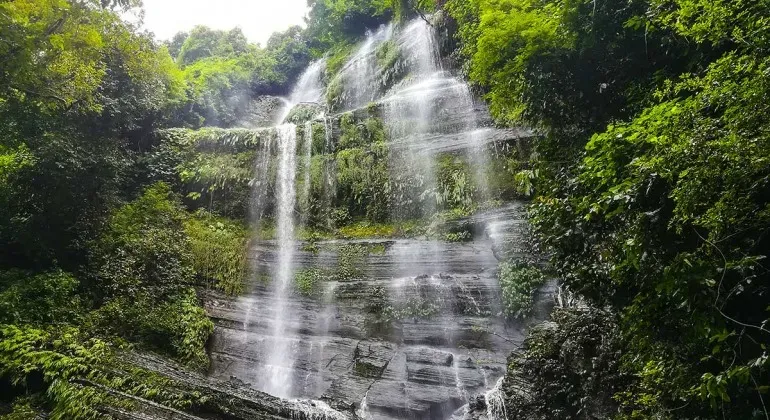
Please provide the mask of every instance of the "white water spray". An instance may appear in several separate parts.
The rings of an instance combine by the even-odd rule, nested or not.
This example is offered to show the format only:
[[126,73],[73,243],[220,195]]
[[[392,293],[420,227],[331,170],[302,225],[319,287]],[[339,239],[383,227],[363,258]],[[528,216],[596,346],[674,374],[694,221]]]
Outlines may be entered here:
[[291,396],[293,370],[292,341],[286,338],[286,321],[289,317],[289,299],[293,282],[293,272],[292,263],[295,246],[294,239],[294,210],[296,195],[295,186],[296,126],[292,124],[285,124],[277,127],[279,155],[276,204],[277,214],[277,239],[279,244],[278,263],[273,275],[274,311],[270,331],[272,340],[267,361],[263,386],[265,391],[273,395],[285,398]]
[[484,397],[485,399],[487,410],[487,418],[490,420],[508,420],[507,414],[504,401],[504,396],[502,388],[504,381],[504,377],[501,377],[497,382],[494,388],[485,393]]

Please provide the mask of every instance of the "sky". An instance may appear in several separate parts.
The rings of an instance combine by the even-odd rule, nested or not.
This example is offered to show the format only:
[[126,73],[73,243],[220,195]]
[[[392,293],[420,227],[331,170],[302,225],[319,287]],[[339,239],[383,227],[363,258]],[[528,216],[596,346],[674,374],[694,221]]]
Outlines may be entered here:
[[179,31],[188,31],[196,25],[205,25],[215,29],[228,30],[239,26],[251,42],[257,42],[264,46],[272,32],[282,31],[293,25],[304,25],[303,18],[308,11],[307,0],[144,0],[144,28],[154,32],[157,40],[168,40]]

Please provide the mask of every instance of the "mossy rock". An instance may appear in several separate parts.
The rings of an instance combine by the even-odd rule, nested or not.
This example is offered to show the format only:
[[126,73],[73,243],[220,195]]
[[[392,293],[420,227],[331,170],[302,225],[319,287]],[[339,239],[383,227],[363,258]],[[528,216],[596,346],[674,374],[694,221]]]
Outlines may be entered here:
[[323,107],[316,103],[299,103],[292,108],[285,120],[287,122],[299,125],[317,118],[323,111]]

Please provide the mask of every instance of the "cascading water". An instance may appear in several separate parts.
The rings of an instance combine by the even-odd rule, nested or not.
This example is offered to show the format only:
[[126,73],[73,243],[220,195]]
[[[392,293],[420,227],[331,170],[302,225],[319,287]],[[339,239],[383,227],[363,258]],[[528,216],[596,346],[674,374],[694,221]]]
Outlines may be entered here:
[[285,124],[277,127],[277,140],[279,152],[276,205],[277,211],[277,239],[279,244],[278,263],[272,277],[274,297],[272,310],[274,314],[271,324],[271,343],[264,374],[262,386],[265,391],[273,395],[285,398],[291,396],[293,375],[293,340],[285,335],[286,321],[289,317],[289,304],[288,300],[293,282],[293,272],[292,265],[295,246],[294,227],[294,210],[296,197],[295,184],[296,160],[296,126],[292,124]]
[[[293,108],[310,104],[313,111],[321,112],[323,61],[313,63],[298,81],[276,123],[274,139],[263,146],[255,172],[255,201],[271,201],[276,241],[258,241],[251,259],[256,271],[270,276],[269,284],[257,282],[252,293],[233,308],[213,308],[217,326],[212,354],[214,376],[225,379],[234,377],[279,397],[340,400],[360,417],[372,420],[410,418],[444,419],[473,416],[470,401],[484,394],[491,411],[475,418],[505,419],[500,386],[488,391],[504,373],[508,352],[523,339],[522,327],[512,327],[500,317],[500,291],[496,276],[498,239],[519,239],[515,224],[499,224],[499,220],[521,220],[521,216],[507,208],[473,216],[469,222],[495,233],[463,243],[418,238],[314,241],[302,244],[295,238],[295,222],[307,223],[310,199],[328,215],[345,208],[349,192],[342,191],[342,117],[332,110],[349,109],[348,128],[366,126],[365,118],[379,118],[385,127],[390,173],[387,188],[405,204],[403,208],[391,205],[392,219],[398,221],[413,218],[428,220],[440,209],[436,163],[442,158],[465,159],[480,196],[486,199],[486,144],[512,139],[512,132],[483,127],[488,118],[465,83],[442,67],[433,28],[420,18],[403,26],[386,25],[367,37],[335,78],[329,82],[328,90],[341,89],[340,103],[330,104],[325,113],[309,120],[295,120]],[[361,247],[367,251],[343,277],[317,280],[342,263],[344,253]],[[321,281],[316,291],[302,296],[295,282],[301,275],[306,282]],[[330,418],[337,414],[324,404],[307,402],[307,406]],[[323,130],[324,145],[313,146],[314,129]],[[253,203],[253,218],[260,219],[265,203]],[[244,328],[231,327],[245,311]],[[390,67],[384,68],[383,57],[398,57]],[[320,174],[310,172],[311,164],[322,164]],[[284,124],[287,119],[300,125],[300,137],[294,124]],[[336,221],[329,220],[326,226],[334,229]]]
[[323,94],[323,86],[320,81],[325,65],[325,60],[317,60],[308,67],[299,78],[288,99],[284,99],[284,106],[278,115],[276,121],[277,125],[284,123],[294,106],[301,103],[317,103]]
[[341,98],[343,107],[349,109],[365,105],[374,99],[378,92],[378,87],[376,81],[377,63],[376,48],[391,38],[393,31],[393,25],[384,25],[375,32],[368,35],[365,40],[341,70],[335,83],[344,87],[344,92]]
[[301,215],[302,217],[302,224],[306,224],[307,221],[310,202],[311,178],[312,139],[313,133],[312,121],[307,121],[304,126],[303,137],[303,159],[302,164],[303,176],[302,189],[300,197],[300,207],[304,210]]
[[504,401],[504,397],[502,387],[504,382],[504,378],[500,378],[494,387],[484,395],[486,405],[487,417],[490,420],[508,420],[507,414]]
[[[336,189],[335,175],[336,163],[333,159],[327,158],[324,160],[323,179],[323,206],[327,214],[330,212]],[[333,134],[331,119],[327,117],[323,117],[324,129],[324,146],[323,153],[327,156],[332,153],[334,148],[332,136]],[[326,220],[326,225],[330,224],[330,220]]]
[[[323,94],[323,87],[320,80],[325,61],[320,60],[311,64],[298,81],[277,120],[280,125],[274,127],[278,158],[275,184],[276,195],[275,199],[276,237],[278,244],[277,260],[270,271],[269,308],[254,308],[261,303],[257,299],[248,301],[244,325],[247,331],[255,313],[268,320],[264,327],[266,335],[259,342],[264,359],[262,365],[258,367],[256,375],[249,375],[256,378],[258,388],[273,395],[286,398],[293,395],[294,367],[297,338],[290,333],[292,316],[291,300],[294,276],[293,262],[296,245],[295,238],[295,207],[297,203],[297,128],[295,124],[283,123],[296,103],[316,103]],[[268,165],[271,154],[269,141],[256,160],[252,199],[252,222],[256,227],[260,222],[266,201]],[[305,125],[303,135],[304,149],[302,165],[304,177],[300,199],[306,206],[310,185],[310,155],[312,143],[312,127],[309,122]],[[259,267],[252,266],[252,272],[259,273]],[[259,255],[255,255],[254,261],[259,261]]]

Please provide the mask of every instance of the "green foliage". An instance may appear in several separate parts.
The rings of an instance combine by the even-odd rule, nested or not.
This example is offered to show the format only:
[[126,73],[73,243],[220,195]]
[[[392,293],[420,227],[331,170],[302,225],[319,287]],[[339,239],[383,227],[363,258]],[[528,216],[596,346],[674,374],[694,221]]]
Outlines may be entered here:
[[323,270],[318,268],[307,269],[299,270],[295,275],[295,283],[296,289],[300,295],[307,297],[316,297],[320,291],[320,284],[330,276]]
[[540,268],[532,264],[508,262],[504,262],[499,265],[498,277],[500,284],[502,295],[503,311],[506,316],[513,318],[524,318],[529,315],[533,308],[534,302],[534,296],[538,288],[546,282],[547,278]]
[[[165,61],[166,52],[154,49],[148,39],[136,35],[111,11],[94,8],[89,2],[71,2],[63,0],[25,0],[0,4],[0,39],[4,40],[0,52],[5,57],[2,77],[0,81],[0,95],[11,102],[2,104],[5,109],[28,101],[37,102],[36,105],[50,111],[67,111],[72,109],[100,111],[106,106],[99,91],[111,77],[108,70],[114,70],[119,62],[122,70],[132,81],[153,83],[157,92],[144,91],[144,94],[163,97],[177,80]],[[46,58],[39,61],[35,56]]]
[[647,4],[644,0],[595,2],[590,0],[569,1],[509,0],[450,0],[447,5],[448,12],[459,22],[459,33],[470,79],[486,90],[491,112],[497,120],[506,124],[527,124],[553,134],[537,144],[543,160],[564,161],[565,156],[575,156],[585,142],[585,137],[614,118],[624,118],[639,109],[639,104],[626,99],[639,99],[642,104],[658,81],[692,63],[681,55],[685,50],[668,38],[666,33],[651,30],[645,19]]
[[192,366],[206,367],[207,359],[203,346],[214,326],[199,306],[194,291],[188,287],[193,281],[195,268],[208,268],[205,261],[196,260],[192,249],[201,250],[191,246],[191,242],[185,231],[185,216],[178,203],[174,201],[167,185],[158,182],[147,189],[142,196],[114,212],[102,235],[94,245],[93,262],[96,275],[93,292],[101,306],[89,318],[92,329],[125,338],[167,353]]
[[365,245],[345,244],[340,247],[338,251],[338,265],[337,274],[340,280],[349,280],[359,278],[363,275],[363,268],[369,253],[368,249]]
[[109,358],[111,353],[107,343],[96,339],[84,340],[77,329],[67,328],[55,332],[29,328],[21,328],[14,326],[1,326],[0,331],[0,376],[11,379],[14,384],[26,385],[32,373],[40,372],[43,380],[48,386],[47,392],[49,400],[54,404],[51,413],[51,419],[86,419],[103,417],[98,408],[109,401],[109,397],[105,392],[92,388],[81,386],[72,380],[78,377],[86,378],[95,374],[93,366]]
[[318,117],[322,112],[318,105],[314,104],[298,104],[294,106],[286,117],[285,122],[301,125]]
[[193,112],[199,114],[199,121],[192,121],[198,126],[202,121],[205,125],[214,126],[229,127],[235,125],[242,116],[241,112],[245,107],[250,95],[249,86],[254,63],[251,57],[242,56],[233,58],[211,57],[197,61],[184,68],[184,76],[187,83]]
[[[311,60],[311,52],[308,46],[306,36],[303,30],[300,26],[293,26],[282,32],[277,32],[272,34],[267,43],[266,50],[271,58],[275,61],[275,65],[271,69],[271,73],[275,75],[277,81],[282,84],[285,88],[299,77],[303,70],[307,67]],[[263,92],[268,93],[264,89]]]
[[331,111],[337,111],[341,110],[344,104],[344,81],[342,77],[333,77],[329,82],[327,86],[325,96],[326,101]]
[[161,144],[148,159],[149,169],[159,175],[149,179],[169,180],[178,185],[177,189],[186,194],[186,203],[189,209],[205,208],[210,212],[230,218],[245,219],[250,195],[256,149],[265,149],[271,140],[271,132],[246,129],[224,129],[211,127],[197,130],[181,129],[167,129],[156,132]]
[[212,57],[221,57],[236,56],[245,53],[248,49],[248,42],[245,36],[239,28],[235,28],[229,31],[223,31],[213,30],[204,26],[195,26],[189,34],[185,34],[185,38],[181,45],[177,61],[180,65],[185,66],[205,58]]
[[[693,394],[736,416],[748,418],[758,395],[751,379],[761,382],[767,374],[764,325],[767,321],[764,275],[761,262],[769,253],[761,238],[768,225],[767,196],[761,185],[768,175],[766,123],[759,116],[766,112],[766,103],[760,99],[770,87],[765,71],[769,59],[745,55],[728,54],[713,63],[702,77],[684,77],[661,93],[661,103],[650,107],[629,123],[613,125],[592,138],[567,201],[541,201],[534,212],[541,235],[558,252],[561,269],[581,275],[568,278],[569,285],[600,304],[609,303],[623,314],[623,328],[641,333],[634,336],[634,351],[641,356],[633,365],[647,377],[655,373],[650,389],[663,378],[671,385],[667,392],[646,393],[663,408],[692,400],[690,412],[709,411]],[[742,347],[740,363],[733,360],[732,348]],[[685,364],[669,364],[668,360],[684,360]],[[658,331],[652,340],[644,331]],[[581,226],[571,232],[567,226]]]
[[470,169],[469,164],[452,155],[443,155],[438,159],[437,170],[436,169],[438,186],[435,194],[436,204],[440,207],[455,209],[460,212],[468,214],[474,209],[476,192],[477,189],[470,173]]
[[346,201],[340,204],[347,206],[350,216],[365,215],[368,220],[379,222],[386,220],[389,215],[390,181],[390,175],[388,157],[388,146],[384,143],[375,143],[367,148],[353,148],[340,150],[336,155],[337,185],[337,197]]
[[385,309],[385,317],[392,321],[398,321],[422,319],[428,319],[439,313],[439,308],[437,304],[421,296],[409,297],[406,301],[390,306]]
[[208,366],[208,358],[204,346],[213,330],[213,324],[204,311],[198,304],[197,296],[192,288],[186,288],[162,300],[158,299],[146,291],[140,291],[130,297],[120,296],[112,299],[97,310],[90,314],[86,324],[92,332],[111,337],[117,336],[139,344],[143,347],[167,354],[196,369],[205,370]]
[[103,233],[94,246],[93,259],[101,297],[106,298],[122,295],[131,295],[140,290],[151,290],[160,297],[167,293],[173,293],[183,286],[191,283],[193,275],[189,242],[183,227],[184,214],[178,203],[174,201],[168,186],[162,183],[158,183],[146,189],[143,195],[133,202],[123,206],[113,213]]
[[[139,397],[178,409],[187,409],[203,402],[202,395],[177,389],[173,382],[154,373],[134,366],[116,357],[116,349],[107,342],[87,335],[73,327],[43,329],[31,327],[2,325],[0,329],[0,376],[35,393],[44,392],[31,397],[33,401],[39,400],[50,412],[50,418],[59,420],[109,418],[104,408],[109,407],[130,410],[134,403],[120,393]],[[17,403],[14,412],[8,419],[24,418],[21,413],[32,411],[24,398]]]
[[44,414],[43,410],[39,408],[31,398],[18,398],[13,404],[10,412],[4,414],[0,414],[0,420],[27,420],[41,418]]
[[207,126],[232,127],[251,117],[248,113],[251,101],[255,96],[285,94],[311,60],[311,55],[302,30],[299,26],[292,27],[283,32],[273,34],[264,48],[248,43],[240,29],[234,29],[229,32],[213,30],[203,26],[196,26],[190,34],[178,34],[172,47],[176,48],[181,42],[177,63],[182,66],[187,87],[187,97],[184,111],[177,114],[186,124],[194,127]]
[[382,43],[382,45],[376,50],[375,54],[379,67],[383,69],[392,69],[392,68],[400,58],[400,50],[394,40],[389,40]]
[[198,275],[208,282],[212,282],[215,287],[229,295],[237,295],[244,290],[247,267],[246,261],[248,238],[248,230],[241,224],[204,213],[196,217],[191,217],[185,221],[185,231],[190,239],[192,255],[192,265]]
[[306,35],[311,42],[311,47],[319,52],[325,51],[335,46],[347,43],[365,34],[366,30],[376,29],[380,25],[388,22],[392,15],[390,0],[366,0],[362,1],[346,0],[314,0],[309,3],[311,9],[308,13]]
[[367,245],[351,244],[346,244],[332,249],[337,252],[337,261],[336,266],[332,267],[303,269],[296,272],[294,280],[296,291],[301,295],[307,297],[319,297],[323,289],[321,284],[328,281],[347,281],[359,279],[364,275],[363,268],[371,249]]
[[770,253],[764,234],[768,228],[768,141],[767,112],[770,19],[765,1],[715,2],[692,0],[609,1],[451,0],[447,9],[458,20],[469,77],[486,91],[492,113],[502,124],[529,124],[544,133],[535,143],[532,165],[517,167],[516,183],[522,192],[537,194],[530,216],[542,248],[552,256],[552,265],[568,287],[597,307],[608,308],[619,318],[618,328],[625,341],[623,369],[639,380],[616,393],[621,418],[766,418],[764,383],[768,383],[767,276],[763,261]]
[[367,299],[368,304],[366,308],[366,313],[364,327],[368,336],[373,337],[390,338],[393,332],[393,320],[390,314],[387,290],[380,286],[375,286],[369,290],[369,295]]
[[473,236],[471,232],[467,231],[462,231],[458,232],[450,232],[445,234],[444,239],[449,242],[464,242],[472,240]]
[[383,238],[396,237],[398,234],[398,227],[393,224],[376,224],[368,222],[360,222],[343,226],[338,229],[340,235],[345,238],[355,239],[358,238]]
[[0,253],[7,264],[41,268],[56,266],[56,260],[70,270],[84,262],[86,246],[111,206],[120,198],[120,188],[132,184],[126,172],[135,151],[145,146],[142,135],[154,122],[164,120],[169,111],[184,98],[184,81],[165,49],[156,47],[148,36],[139,34],[112,11],[102,9],[93,1],[76,2],[61,0],[26,0],[0,3],[0,53],[4,57],[0,79],[0,117],[5,122],[0,132],[3,191],[0,207]]
[[45,324],[71,322],[79,317],[84,308],[76,292],[79,282],[70,274],[60,271],[54,271],[36,274],[31,272],[16,269],[0,272],[0,324]]
[[326,66],[326,77],[330,82],[336,76],[348,60],[356,44],[343,42],[337,45],[327,53]]
[[385,128],[381,119],[373,117],[369,117],[362,121],[356,121],[352,113],[345,113],[340,119],[340,128],[341,132],[338,141],[338,149],[345,149],[365,147],[374,144],[383,144],[386,140]]

